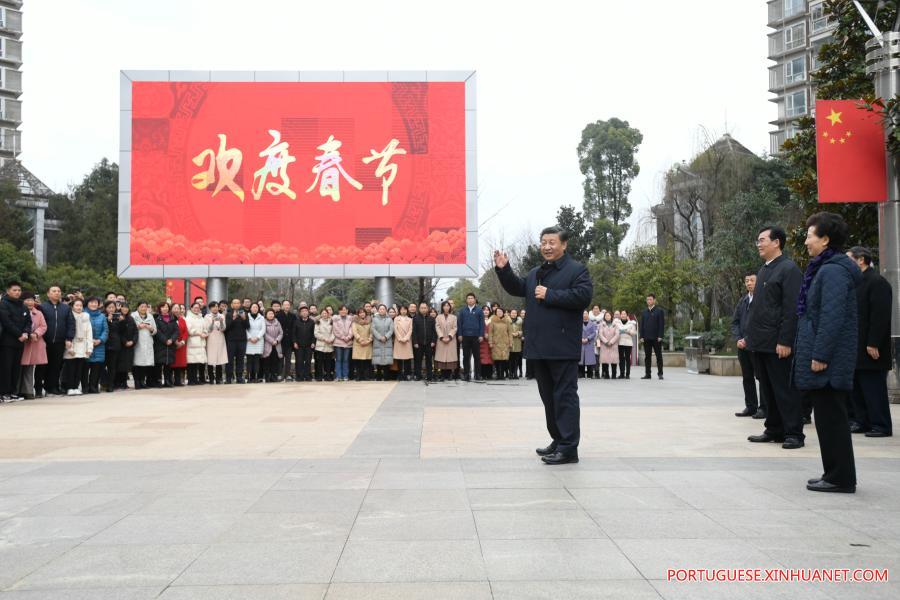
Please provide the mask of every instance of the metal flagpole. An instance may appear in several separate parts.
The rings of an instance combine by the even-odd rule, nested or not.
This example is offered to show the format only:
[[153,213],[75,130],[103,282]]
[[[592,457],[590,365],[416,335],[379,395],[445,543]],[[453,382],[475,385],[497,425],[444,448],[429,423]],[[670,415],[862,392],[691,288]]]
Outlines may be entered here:
[[[887,381],[892,402],[900,402],[900,306],[900,184],[898,162],[885,148],[887,201],[879,205],[879,260],[880,272],[891,284],[893,291],[892,321],[893,363],[893,374]],[[874,36],[866,45],[866,72],[873,77],[876,96],[885,100],[895,98],[900,92],[900,32],[897,31],[900,19],[892,31],[880,32],[858,2],[854,2]],[[886,122],[886,136],[893,132],[892,123]]]

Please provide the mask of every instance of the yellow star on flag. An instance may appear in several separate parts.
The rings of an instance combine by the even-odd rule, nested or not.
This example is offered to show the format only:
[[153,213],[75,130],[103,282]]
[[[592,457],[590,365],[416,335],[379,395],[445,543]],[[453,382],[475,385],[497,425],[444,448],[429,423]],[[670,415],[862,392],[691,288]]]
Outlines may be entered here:
[[837,123],[842,123],[841,116],[843,112],[837,112],[833,109],[831,109],[831,114],[825,118],[830,120],[833,127]]
[[834,138],[833,137],[830,141],[831,144],[835,144],[836,143],[836,139]]
[[846,140],[842,137],[843,138],[839,138],[841,139],[839,140],[841,144],[844,144]]
[[827,138],[828,136],[829,138],[829,135],[827,131],[823,133],[823,137]]
[[849,129],[846,133],[846,137],[848,137],[848,138],[852,136],[852,131],[849,131]]

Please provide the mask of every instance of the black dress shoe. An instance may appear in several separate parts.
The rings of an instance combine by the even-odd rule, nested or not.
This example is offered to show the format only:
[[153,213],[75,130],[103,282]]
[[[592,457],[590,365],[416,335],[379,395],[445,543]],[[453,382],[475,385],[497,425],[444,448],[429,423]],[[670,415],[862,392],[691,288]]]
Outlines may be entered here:
[[866,433],[870,430],[857,423],[851,423],[850,428],[850,432],[855,434]]
[[651,379],[651,377],[650,375],[646,375],[640,378],[643,380],[647,380]]
[[663,380],[664,378],[663,374],[659,374],[658,377],[659,380]]
[[747,408],[746,408],[742,411],[734,413],[736,417],[751,417],[755,415],[757,411]]
[[856,489],[856,485],[850,486],[839,486],[828,482],[821,478],[819,481],[807,484],[807,489],[811,491],[841,493],[855,493]]
[[538,448],[534,451],[540,456],[546,456],[555,453],[557,446],[555,442],[543,448]]
[[752,419],[765,419],[767,415],[766,415],[765,411],[759,410],[753,415]]
[[752,435],[747,437],[748,441],[758,443],[778,442],[779,443],[784,441],[784,438],[775,437],[765,432],[758,435]]
[[782,449],[796,449],[804,447],[805,444],[803,440],[799,439],[800,438],[789,436],[791,437],[786,437],[782,445]]
[[820,478],[813,478],[808,480],[807,483],[808,485],[812,485],[822,480],[822,477],[818,477]]
[[874,430],[872,430],[866,433],[865,432],[865,437],[876,438],[890,437],[893,435],[890,433]]
[[557,465],[571,463],[578,463],[579,461],[577,453],[564,454],[558,451],[542,457],[542,461],[546,464],[551,465]]

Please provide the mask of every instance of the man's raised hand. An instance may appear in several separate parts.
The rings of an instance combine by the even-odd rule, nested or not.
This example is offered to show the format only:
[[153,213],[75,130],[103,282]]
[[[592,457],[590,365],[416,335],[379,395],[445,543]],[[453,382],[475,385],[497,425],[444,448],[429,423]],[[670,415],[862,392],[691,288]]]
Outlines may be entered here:
[[499,250],[495,250],[494,255],[494,261],[496,267],[502,269],[506,267],[509,263],[508,257],[506,253]]

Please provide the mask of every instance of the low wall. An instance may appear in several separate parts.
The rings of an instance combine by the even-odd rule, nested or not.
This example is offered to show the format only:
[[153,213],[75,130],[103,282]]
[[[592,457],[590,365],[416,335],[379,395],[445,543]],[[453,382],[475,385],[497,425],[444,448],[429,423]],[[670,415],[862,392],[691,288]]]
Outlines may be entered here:
[[741,368],[737,356],[713,355],[709,355],[709,363],[710,367],[709,372],[710,375],[725,376],[741,376]]
[[663,363],[664,367],[686,367],[685,352],[663,352]]

